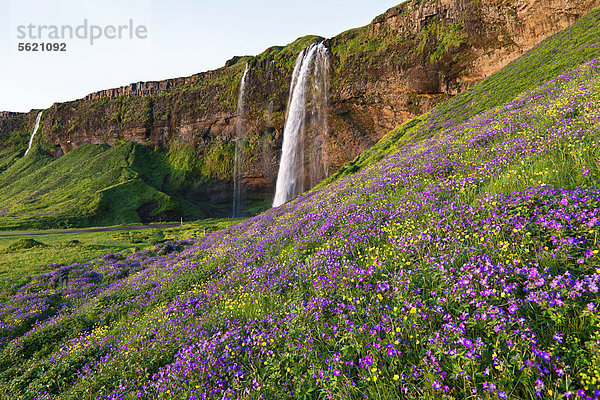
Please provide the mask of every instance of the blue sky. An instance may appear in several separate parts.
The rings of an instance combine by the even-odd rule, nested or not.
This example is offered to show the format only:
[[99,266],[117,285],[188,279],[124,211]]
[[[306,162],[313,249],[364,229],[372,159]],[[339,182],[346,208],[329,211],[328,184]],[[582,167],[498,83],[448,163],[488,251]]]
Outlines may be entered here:
[[[220,67],[234,55],[254,55],[273,45],[284,45],[307,33],[330,37],[348,29],[368,24],[373,18],[402,1],[398,0],[272,0],[222,0],[218,1],[160,0],[0,0],[0,106],[0,110],[19,111],[49,107],[52,103],[77,99],[97,90],[121,86],[132,82],[156,80],[184,76]],[[103,30],[130,24],[131,19],[134,27],[145,26],[148,31],[147,38],[98,39],[92,46],[89,42],[90,26],[94,25]],[[75,29],[88,19],[87,39],[48,39],[50,27],[68,25]],[[66,52],[34,52],[18,51],[19,43],[35,43],[66,43]],[[18,38],[18,27],[31,25],[37,27],[45,24],[44,39]],[[125,37],[128,31],[125,27],[122,33]]]

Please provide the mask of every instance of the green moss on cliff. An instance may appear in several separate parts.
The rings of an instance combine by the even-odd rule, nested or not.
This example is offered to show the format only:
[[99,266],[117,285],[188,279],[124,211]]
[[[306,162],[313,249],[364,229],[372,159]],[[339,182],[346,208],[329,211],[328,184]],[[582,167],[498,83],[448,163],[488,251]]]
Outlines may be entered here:
[[233,179],[235,144],[231,142],[221,142],[211,147],[203,158],[202,172],[205,177],[214,178],[222,180],[229,181]]
[[28,140],[33,129],[33,125],[28,124],[27,120],[28,114],[18,114],[9,116],[4,118],[0,118],[0,172],[5,170],[23,155],[28,145]]
[[194,178],[202,173],[203,165],[201,157],[198,150],[190,144],[179,140],[171,141],[169,152],[166,154],[167,161],[171,168],[171,181],[176,185],[181,185],[194,182]]
[[466,42],[467,36],[460,24],[456,23],[448,24],[437,20],[418,33],[415,40],[416,44],[416,55],[428,61],[432,64],[439,62],[445,59],[452,51],[457,49]]
[[121,119],[124,126],[141,126],[148,129],[153,123],[153,100],[151,96],[146,96],[144,97],[121,97],[119,102],[115,102],[119,109],[117,115],[121,114]]

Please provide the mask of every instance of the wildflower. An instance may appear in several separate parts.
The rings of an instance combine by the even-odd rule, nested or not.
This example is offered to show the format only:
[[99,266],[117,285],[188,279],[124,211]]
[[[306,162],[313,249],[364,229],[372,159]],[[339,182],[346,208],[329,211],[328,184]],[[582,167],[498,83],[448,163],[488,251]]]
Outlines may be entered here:
[[559,334],[561,333],[555,332],[554,336],[553,337],[554,340],[558,343],[562,343],[563,339],[563,335]]

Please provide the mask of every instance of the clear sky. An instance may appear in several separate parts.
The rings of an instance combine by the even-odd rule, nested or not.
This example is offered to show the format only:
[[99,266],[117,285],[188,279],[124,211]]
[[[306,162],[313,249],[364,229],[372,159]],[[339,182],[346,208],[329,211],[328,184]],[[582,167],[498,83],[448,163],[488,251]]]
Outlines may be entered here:
[[[190,75],[222,66],[227,60],[236,55],[256,55],[272,45],[283,45],[309,33],[329,38],[348,29],[368,24],[375,17],[402,0],[213,0],[0,0],[0,110],[13,111],[28,111],[34,108],[46,108],[54,103],[82,98],[88,93],[140,81],[158,80]],[[67,51],[39,51],[18,51],[19,43],[65,43]],[[103,36],[90,44],[91,34]],[[130,38],[131,27],[140,34]]]

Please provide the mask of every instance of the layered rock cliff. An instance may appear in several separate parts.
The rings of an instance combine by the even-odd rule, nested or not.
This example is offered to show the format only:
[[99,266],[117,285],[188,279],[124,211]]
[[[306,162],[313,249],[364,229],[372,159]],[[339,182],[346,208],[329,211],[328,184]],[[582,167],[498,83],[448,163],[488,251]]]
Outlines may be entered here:
[[[329,127],[323,148],[329,167],[325,174],[332,172],[376,143],[384,134],[403,122],[430,109],[503,67],[545,38],[563,29],[600,4],[600,0],[583,0],[576,2],[561,0],[409,0],[378,17],[368,26],[348,31],[324,41],[331,53],[330,89],[328,117]],[[181,166],[191,191],[197,196],[222,204],[230,202],[238,84],[246,64],[250,66],[247,88],[247,116],[243,119],[247,134],[244,144],[244,181],[250,201],[267,200],[274,190],[290,79],[295,60],[300,50],[321,37],[304,37],[285,47],[274,47],[255,57],[235,57],[220,69],[188,77],[157,82],[141,82],[92,94],[81,100],[54,105],[43,114],[42,131],[50,153],[59,156],[83,144],[98,143],[118,144],[122,141],[131,141],[166,151],[174,162],[191,153],[197,158],[196,164]]]

